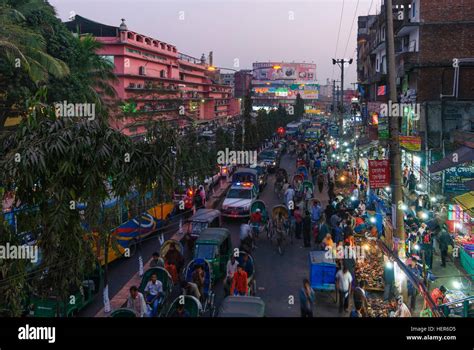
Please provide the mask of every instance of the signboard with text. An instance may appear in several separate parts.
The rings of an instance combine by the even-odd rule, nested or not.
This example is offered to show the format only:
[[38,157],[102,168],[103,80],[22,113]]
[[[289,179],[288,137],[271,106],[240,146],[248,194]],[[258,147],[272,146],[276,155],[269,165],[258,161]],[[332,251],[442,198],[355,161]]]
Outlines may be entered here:
[[384,188],[390,185],[390,163],[388,159],[381,160],[369,160],[369,185],[371,189]]
[[399,136],[399,138],[400,146],[409,151],[412,151],[417,152],[421,151],[421,137],[417,136]]
[[291,81],[295,83],[316,83],[316,64],[310,63],[297,63],[275,62],[257,62],[253,64],[253,71],[254,80],[261,81],[271,81],[275,82],[282,81]]
[[445,179],[444,188],[446,192],[457,192],[461,193],[464,192],[468,192],[469,190],[465,185],[465,183],[473,179],[474,179],[474,165],[470,166],[466,166],[454,167],[445,170]]

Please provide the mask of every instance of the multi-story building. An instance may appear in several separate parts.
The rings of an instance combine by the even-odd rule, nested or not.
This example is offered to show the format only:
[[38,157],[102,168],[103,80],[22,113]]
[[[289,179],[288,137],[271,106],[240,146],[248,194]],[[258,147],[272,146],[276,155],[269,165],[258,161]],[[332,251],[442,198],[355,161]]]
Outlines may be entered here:
[[235,96],[239,98],[241,98],[245,97],[248,93],[250,89],[252,80],[252,71],[250,70],[240,70],[240,71],[234,73],[234,86]]
[[220,73],[220,82],[224,85],[234,86],[234,73]]
[[[398,102],[413,104],[414,108],[404,108],[400,123],[401,135],[408,136],[413,144],[422,145],[417,147],[409,147],[402,145],[402,161],[418,171],[420,178],[428,181],[433,192],[441,193],[448,186],[442,186],[441,175],[430,176],[427,171],[429,165],[458,147],[460,139],[474,136],[474,5],[473,1],[451,0],[395,0],[393,11],[394,15],[395,55]],[[359,17],[358,44],[358,78],[361,88],[363,101],[367,103],[369,112],[376,111],[377,103],[388,101],[385,41],[385,6],[383,6],[379,15]]]
[[162,120],[172,122],[181,127],[192,121],[199,122],[221,120],[238,115],[240,111],[240,102],[233,96],[232,87],[217,83],[210,78],[209,65],[204,55],[199,59],[182,53],[173,45],[129,30],[123,20],[119,27],[98,23],[77,15],[74,19],[66,24],[69,29],[80,34],[91,34],[103,45],[98,53],[113,62],[115,75],[119,78],[114,86],[117,92],[119,108],[115,110],[110,122],[112,126],[133,137],[140,137],[146,133],[147,124],[152,120]]

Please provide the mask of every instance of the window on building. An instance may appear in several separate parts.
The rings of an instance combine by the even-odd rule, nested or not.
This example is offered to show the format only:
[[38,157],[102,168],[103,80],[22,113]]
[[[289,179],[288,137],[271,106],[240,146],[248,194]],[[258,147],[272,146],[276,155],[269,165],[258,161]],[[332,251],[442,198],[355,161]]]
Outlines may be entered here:
[[126,49],[127,52],[136,54],[141,55],[141,51],[133,49],[127,48]]
[[185,76],[184,73],[180,73],[179,75],[179,79],[181,80],[185,80]]
[[411,5],[411,11],[412,19],[415,19],[416,17],[416,3],[414,0]]

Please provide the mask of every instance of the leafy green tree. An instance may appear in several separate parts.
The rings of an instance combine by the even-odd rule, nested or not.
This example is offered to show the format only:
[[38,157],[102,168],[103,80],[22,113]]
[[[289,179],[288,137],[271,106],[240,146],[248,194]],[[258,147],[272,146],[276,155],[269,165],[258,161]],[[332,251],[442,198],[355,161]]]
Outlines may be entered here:
[[242,148],[243,129],[241,124],[238,124],[235,129],[234,138],[234,149],[237,150],[241,150]]
[[296,97],[295,103],[294,106],[294,119],[292,120],[296,120],[302,118],[304,115],[304,100],[302,99],[300,94],[298,93]]
[[269,138],[273,133],[273,124],[270,120],[270,119],[265,109],[261,109],[257,112],[256,123],[257,130],[258,136],[258,142],[260,143]]
[[66,63],[48,52],[48,43],[47,38],[55,35],[50,31],[45,37],[40,29],[29,22],[32,16],[39,13],[47,14],[53,18],[53,22],[61,22],[54,15],[54,10],[47,2],[39,0],[0,0],[0,98],[2,106],[0,110],[0,135],[4,132],[5,122],[8,117],[25,117],[29,113],[25,106],[28,98],[34,95],[39,85],[43,85],[53,78],[61,79],[69,75],[70,70]]

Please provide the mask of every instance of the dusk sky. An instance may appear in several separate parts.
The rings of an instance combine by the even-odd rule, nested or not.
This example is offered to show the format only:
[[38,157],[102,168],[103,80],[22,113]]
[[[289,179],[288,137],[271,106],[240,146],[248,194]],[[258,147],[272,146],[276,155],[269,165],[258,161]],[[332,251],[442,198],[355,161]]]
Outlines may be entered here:
[[[50,0],[62,20],[67,20],[71,12],[101,23],[118,26],[121,18],[125,18],[129,29],[175,45],[179,51],[198,58],[203,54],[213,50],[214,66],[240,69],[250,68],[254,61],[312,62],[317,64],[317,78],[320,83],[325,83],[327,78],[331,79],[340,77],[340,69],[332,65],[331,58],[355,58],[357,26],[357,16],[362,15],[373,14],[380,11],[381,0],[177,0]],[[346,71],[345,88],[351,87],[350,83],[356,82],[356,66],[355,61]],[[342,6],[344,7],[338,45],[336,49]],[[235,67],[234,62],[238,62],[239,67]]]

